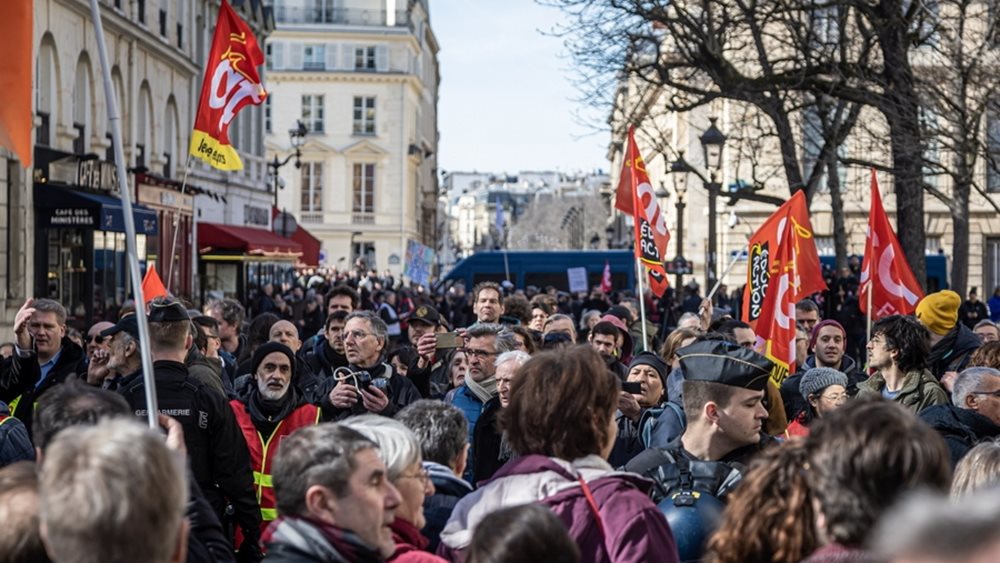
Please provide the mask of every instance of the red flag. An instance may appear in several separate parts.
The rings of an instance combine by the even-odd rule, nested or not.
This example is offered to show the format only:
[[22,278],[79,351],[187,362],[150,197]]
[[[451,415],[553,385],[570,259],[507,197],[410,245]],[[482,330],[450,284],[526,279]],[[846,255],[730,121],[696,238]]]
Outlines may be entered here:
[[866,245],[860,282],[859,305],[863,313],[867,313],[867,293],[869,286],[874,288],[871,296],[872,308],[872,319],[876,320],[883,317],[895,314],[910,314],[914,312],[917,304],[924,296],[920,285],[916,280],[882,205],[876,172],[873,168],[871,174],[871,202]]
[[267,94],[262,85],[257,69],[264,61],[264,56],[250,28],[232,9],[227,2],[223,0],[221,5],[212,45],[209,55],[189,150],[190,154],[221,170],[240,170],[243,166],[236,150],[230,143],[228,129],[235,115],[247,104],[262,104]]
[[601,282],[601,291],[605,294],[610,294],[613,288],[612,283],[612,279],[610,266],[608,261],[606,259]]
[[30,167],[32,162],[32,147],[31,140],[33,111],[32,110],[32,72],[34,67],[33,48],[33,2],[29,0],[6,0],[0,4],[0,34],[5,40],[4,56],[0,60],[0,138],[0,146],[13,151],[23,167]]
[[[661,296],[667,287],[666,273],[663,264],[670,236],[646,171],[645,166],[634,139],[634,127],[630,127],[626,152],[621,174],[622,179],[616,199],[616,207],[634,217],[635,250],[636,256],[649,272],[650,287],[657,296]],[[628,211],[621,206],[623,182],[627,182],[627,189],[633,203]]]
[[755,330],[759,340],[765,342],[763,353],[779,367],[772,375],[778,385],[795,365],[795,341],[796,335],[795,316],[797,264],[796,237],[797,226],[794,220],[790,209],[783,206],[784,216],[779,218],[775,231],[777,239],[777,244],[773,251],[772,269],[769,278],[766,293],[760,307],[759,321]]
[[[809,215],[804,193],[800,190],[766,220],[750,239],[748,253],[748,275],[743,304],[742,318],[754,328],[755,332],[760,333],[758,320],[763,316],[763,306],[768,289],[770,277],[780,271],[777,252],[779,248],[781,231],[777,230],[784,218],[790,219],[792,241],[794,250],[794,268],[791,279],[792,299],[797,301],[826,289]],[[765,318],[765,322],[771,322],[770,318]]]
[[147,304],[155,298],[169,295],[163,283],[156,270],[155,265],[150,264],[142,281],[142,290],[144,301]]

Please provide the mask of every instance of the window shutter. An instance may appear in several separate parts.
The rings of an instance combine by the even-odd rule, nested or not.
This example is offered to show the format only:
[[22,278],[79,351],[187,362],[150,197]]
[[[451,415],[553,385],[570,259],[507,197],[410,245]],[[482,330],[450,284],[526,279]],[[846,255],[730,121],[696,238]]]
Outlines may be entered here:
[[345,70],[354,70],[354,45],[347,43],[341,45],[341,50],[342,68]]
[[384,72],[388,71],[388,46],[378,46],[376,50],[376,70],[380,72]]
[[291,58],[289,68],[296,70],[300,70],[303,69],[303,45],[300,43],[293,43],[291,46]]
[[335,70],[339,67],[337,63],[338,45],[334,43],[329,43],[325,45],[326,51],[326,68],[328,71]]
[[272,68],[276,70],[285,69],[287,66],[285,58],[285,43],[281,42],[276,42],[272,44]]

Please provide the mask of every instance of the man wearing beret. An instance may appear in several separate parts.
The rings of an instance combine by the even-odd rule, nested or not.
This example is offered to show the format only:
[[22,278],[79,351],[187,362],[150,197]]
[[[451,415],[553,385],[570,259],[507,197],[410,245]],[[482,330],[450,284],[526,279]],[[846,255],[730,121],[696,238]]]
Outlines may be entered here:
[[950,290],[943,290],[924,297],[917,306],[915,315],[931,334],[931,347],[928,359],[929,369],[936,379],[940,381],[949,372],[956,374],[966,368],[972,354],[982,343],[972,330],[959,320],[959,310],[962,300],[959,294]]
[[301,427],[317,424],[321,414],[317,407],[308,403],[303,393],[293,382],[296,371],[295,353],[282,343],[272,341],[262,345],[256,349],[251,362],[253,384],[246,388],[243,394],[229,402],[250,453],[250,459],[254,475],[254,482],[260,504],[263,531],[277,516],[275,495],[271,485],[271,466],[283,438]]
[[[245,538],[238,555],[239,562],[259,561],[262,557],[259,547],[261,516],[256,496],[248,451],[232,410],[223,394],[190,377],[184,361],[193,341],[190,329],[191,321],[185,308],[173,298],[158,298],[151,301],[148,315],[151,352],[159,411],[176,419],[182,426],[192,474],[220,519],[224,522],[227,503],[234,509],[232,517]],[[140,369],[122,380],[117,392],[123,395],[137,417],[145,420],[147,416],[144,375]]]
[[683,377],[683,404],[687,425],[682,435],[665,447],[647,449],[629,462],[624,469],[653,479],[656,484],[652,495],[655,503],[683,489],[701,491],[722,500],[741,478],[751,457],[762,447],[774,441],[761,431],[769,413],[762,403],[773,365],[768,359],[748,348],[720,340],[704,340],[682,348],[677,352]]

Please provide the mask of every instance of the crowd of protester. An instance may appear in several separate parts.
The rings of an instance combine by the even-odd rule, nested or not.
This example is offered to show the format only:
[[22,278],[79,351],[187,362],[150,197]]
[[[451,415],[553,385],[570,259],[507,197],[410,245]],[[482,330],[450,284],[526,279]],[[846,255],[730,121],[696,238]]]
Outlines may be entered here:
[[[691,284],[674,304],[628,293],[571,295],[557,290],[486,282],[433,294],[372,273],[342,279],[307,276],[291,287],[264,286],[248,305],[231,299],[212,301],[199,310],[173,297],[147,303],[149,334],[141,336],[134,312],[89,327],[79,343],[69,337],[64,306],[47,299],[29,299],[18,312],[0,370],[0,537],[0,562],[264,561],[677,562],[1000,561],[1000,331],[984,303],[946,290],[927,295],[912,315],[891,315],[873,323],[870,340],[840,311],[856,290],[846,272],[828,294],[796,304],[798,368],[786,374],[765,357],[751,325],[739,319],[739,303],[726,295],[706,301]],[[146,429],[148,391],[141,360],[144,348],[151,356],[160,431]]]

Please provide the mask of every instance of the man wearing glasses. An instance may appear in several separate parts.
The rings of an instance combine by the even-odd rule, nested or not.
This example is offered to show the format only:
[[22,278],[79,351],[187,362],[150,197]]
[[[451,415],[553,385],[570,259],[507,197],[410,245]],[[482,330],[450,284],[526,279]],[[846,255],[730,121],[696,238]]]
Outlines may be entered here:
[[[317,396],[322,397],[321,404],[325,412],[329,412],[332,419],[340,420],[356,414],[372,413],[390,417],[407,405],[421,398],[417,388],[407,378],[396,373],[393,367],[385,360],[389,339],[387,326],[377,315],[369,311],[358,311],[348,316],[342,333],[349,374],[340,369],[320,386]],[[369,384],[362,372],[366,372],[370,380]]]
[[100,335],[103,331],[113,327],[114,323],[103,321],[94,324],[88,331],[84,340],[87,363],[87,382],[92,385],[102,386],[105,381],[116,376],[107,367],[110,354],[110,341]]
[[468,372],[462,386],[449,395],[448,401],[463,412],[468,423],[468,439],[470,444],[469,461],[466,470],[466,480],[471,481],[473,473],[474,445],[475,427],[483,412],[485,404],[497,395],[497,382],[495,378],[495,361],[498,355],[497,338],[503,328],[500,324],[486,323],[478,323],[469,327],[466,334],[466,345],[463,350],[469,365]]
[[931,405],[948,404],[948,395],[927,369],[930,350],[930,334],[927,328],[913,316],[893,315],[879,320],[872,326],[872,337],[867,345],[869,366],[878,372],[858,385],[858,397],[880,396],[885,399],[895,401],[916,413]]
[[962,371],[955,379],[952,394],[952,404],[930,406],[919,413],[919,417],[926,423],[940,433],[948,445],[954,466],[976,443],[1000,436],[1000,371],[986,367],[973,367]]

